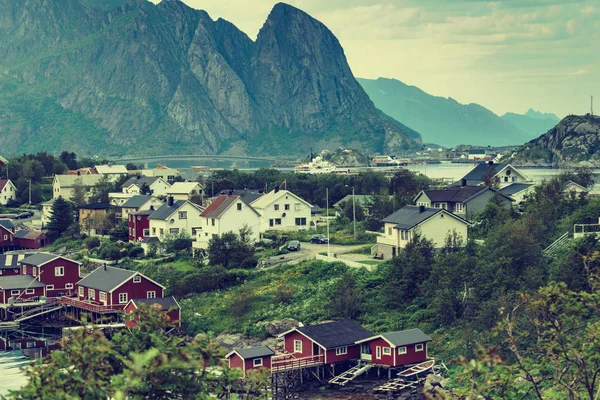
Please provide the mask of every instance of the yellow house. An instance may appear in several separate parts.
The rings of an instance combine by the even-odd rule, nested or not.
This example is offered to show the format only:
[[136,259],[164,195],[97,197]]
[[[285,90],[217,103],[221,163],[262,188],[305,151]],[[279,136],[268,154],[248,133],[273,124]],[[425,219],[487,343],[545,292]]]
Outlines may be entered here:
[[79,207],[79,221],[81,229],[89,235],[104,235],[113,225],[109,218],[108,214],[111,207],[111,204],[101,203],[92,203]]
[[454,232],[462,238],[465,243],[467,239],[469,222],[462,218],[444,209],[438,208],[429,208],[422,206],[406,206],[382,220],[384,224],[384,234],[377,238],[377,244],[374,252],[388,260],[398,254],[399,249],[403,248],[418,234],[427,239],[432,241],[436,248],[442,248],[445,244],[446,238]]

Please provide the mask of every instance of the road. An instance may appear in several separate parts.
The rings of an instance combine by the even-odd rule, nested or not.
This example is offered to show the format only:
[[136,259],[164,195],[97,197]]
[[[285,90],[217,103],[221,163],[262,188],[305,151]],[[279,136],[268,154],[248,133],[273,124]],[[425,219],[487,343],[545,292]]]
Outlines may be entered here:
[[[293,264],[297,264],[303,261],[311,259],[315,259],[316,255],[320,253],[326,253],[328,249],[328,245],[324,244],[301,243],[301,250],[299,251],[291,252],[285,255],[269,257],[269,267],[275,266],[284,263]],[[343,245],[329,244],[329,251],[332,253],[339,254],[351,252],[351,251],[365,247],[367,245]]]

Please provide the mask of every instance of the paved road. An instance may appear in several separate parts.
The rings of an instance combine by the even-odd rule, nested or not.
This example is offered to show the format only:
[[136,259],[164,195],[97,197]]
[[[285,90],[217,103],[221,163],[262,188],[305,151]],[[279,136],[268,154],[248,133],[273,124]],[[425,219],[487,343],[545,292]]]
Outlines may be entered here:
[[[269,258],[270,263],[269,267],[278,265],[282,263],[296,264],[309,259],[315,259],[316,255],[323,252],[327,253],[328,247],[326,244],[321,244],[301,243],[301,250],[299,251],[291,252],[287,254],[279,256],[274,256]],[[329,252],[338,254],[345,253],[362,248],[366,245],[343,245],[329,244]]]

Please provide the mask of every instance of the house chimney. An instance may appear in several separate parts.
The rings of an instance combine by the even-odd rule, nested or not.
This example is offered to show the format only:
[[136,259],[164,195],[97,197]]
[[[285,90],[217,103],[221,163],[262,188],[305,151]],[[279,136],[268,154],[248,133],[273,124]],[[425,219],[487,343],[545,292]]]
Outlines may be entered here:
[[167,201],[167,203],[169,207],[173,206],[173,204],[174,200],[172,196],[168,196]]
[[80,176],[81,175],[81,171],[78,170],[77,172],[77,176]]
[[489,162],[488,160],[488,165],[492,165],[495,163],[493,162],[495,161],[491,160]]
[[279,186],[275,186],[274,193],[278,193],[279,191]]
[[152,204],[149,209],[150,211],[154,211],[154,207]]
[[105,263],[104,262],[103,267],[104,271],[107,271],[107,264]]
[[465,179],[461,179],[461,185],[462,187],[467,186],[467,180]]
[[233,195],[233,190],[229,190],[228,195],[231,196]]
[[425,207],[424,205],[420,205],[419,208],[419,213],[423,213],[425,211]]

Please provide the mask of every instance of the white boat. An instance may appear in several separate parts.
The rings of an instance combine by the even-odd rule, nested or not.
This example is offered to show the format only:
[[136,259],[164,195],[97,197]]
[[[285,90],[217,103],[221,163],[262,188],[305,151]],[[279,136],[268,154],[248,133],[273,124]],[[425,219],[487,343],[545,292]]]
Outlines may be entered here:
[[413,366],[409,368],[398,373],[397,376],[406,378],[409,377],[417,375],[427,371],[432,370],[431,369],[435,363],[435,359],[432,359]]
[[316,156],[311,162],[307,163],[303,163],[296,166],[294,171],[297,173],[318,174],[335,173],[337,169],[336,166],[327,161],[323,160],[320,156]]

